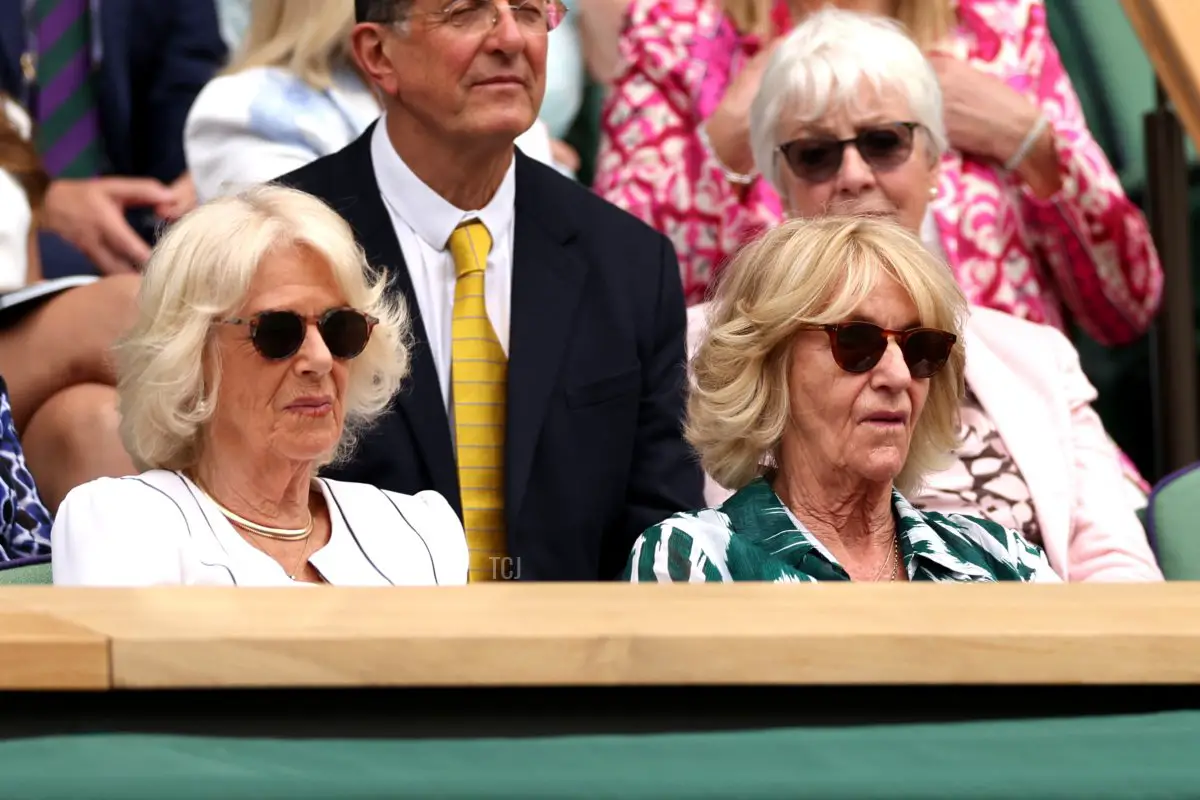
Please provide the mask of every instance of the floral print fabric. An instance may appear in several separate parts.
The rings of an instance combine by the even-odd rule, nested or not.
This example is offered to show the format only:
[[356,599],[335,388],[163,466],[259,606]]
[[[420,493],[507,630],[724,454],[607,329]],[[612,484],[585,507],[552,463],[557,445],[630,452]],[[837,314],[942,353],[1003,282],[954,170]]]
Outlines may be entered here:
[[[958,0],[959,26],[941,49],[1002,80],[1037,103],[1050,120],[1061,167],[1062,189],[1054,197],[1039,199],[999,166],[953,150],[943,156],[938,197],[931,203],[943,249],[969,301],[1063,329],[1069,314],[1095,340],[1108,345],[1130,342],[1146,330],[1159,304],[1163,275],[1143,216],[1124,194],[1117,177],[1088,130],[1079,103],[1047,30],[1043,0]],[[701,303],[722,266],[741,244],[782,217],[780,199],[761,177],[748,187],[731,185],[698,137],[697,128],[715,108],[732,79],[761,46],[755,37],[739,35],[714,0],[634,0],[621,44],[624,66],[604,111],[595,190],[669,236],[677,249],[688,303]]]

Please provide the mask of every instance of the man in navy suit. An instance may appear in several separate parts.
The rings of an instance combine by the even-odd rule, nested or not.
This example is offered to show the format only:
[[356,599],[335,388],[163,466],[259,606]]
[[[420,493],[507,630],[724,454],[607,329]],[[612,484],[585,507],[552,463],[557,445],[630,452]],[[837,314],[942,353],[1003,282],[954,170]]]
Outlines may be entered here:
[[501,0],[356,0],[355,59],[383,98],[385,113],[358,141],[281,179],[328,202],[349,222],[372,264],[388,270],[391,292],[405,300],[414,328],[411,377],[388,415],[364,435],[352,458],[331,473],[404,493],[437,489],[463,517],[472,553],[471,579],[607,581],[619,575],[640,532],[679,510],[702,506],[702,472],[682,436],[685,399],[685,306],[676,254],[665,236],[513,147],[514,141],[536,118],[544,92],[547,34],[565,11],[558,0],[527,0],[518,9]]
[[196,95],[224,63],[226,55],[213,0],[0,0],[0,90],[24,106],[35,121],[38,152],[53,180],[42,214],[40,243],[45,276],[86,273],[115,274],[136,270],[146,260],[158,221],[177,217],[195,205],[195,194],[186,171],[183,150],[183,124]]

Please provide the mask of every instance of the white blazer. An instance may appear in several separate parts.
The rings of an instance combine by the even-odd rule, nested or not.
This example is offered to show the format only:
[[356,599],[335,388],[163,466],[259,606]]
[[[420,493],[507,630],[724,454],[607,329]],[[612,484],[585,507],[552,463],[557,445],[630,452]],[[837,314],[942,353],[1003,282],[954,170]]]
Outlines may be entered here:
[[[1135,512],[1136,494],[1124,476],[1118,454],[1091,404],[1098,394],[1083,374],[1075,348],[1060,331],[984,307],[973,307],[965,329],[966,380],[996,426],[1012,458],[1028,484],[1048,560],[1064,581],[1151,581],[1164,579]],[[708,303],[688,309],[688,358],[695,354],[706,329]],[[708,505],[718,505],[732,493],[706,477],[705,498]],[[936,486],[938,477],[935,473],[926,480]]]
[[[317,159],[339,151],[359,137],[381,115],[381,108],[369,87],[350,69],[336,71],[332,88],[317,90],[283,68],[261,67],[215,78],[200,91],[189,112],[184,131],[185,158],[200,202],[278,178]],[[553,166],[550,136],[544,123],[539,120],[515,142],[530,157]]]
[[[280,564],[244,539],[199,488],[181,473],[156,470],[125,478],[100,478],[73,489],[62,502],[51,533],[53,582],[57,585],[127,586],[175,585],[312,586],[291,580]],[[386,491],[364,484],[318,479],[332,522],[330,541],[309,559],[331,586],[459,585],[467,583],[468,551],[462,525],[447,501],[433,490],[409,496]]]

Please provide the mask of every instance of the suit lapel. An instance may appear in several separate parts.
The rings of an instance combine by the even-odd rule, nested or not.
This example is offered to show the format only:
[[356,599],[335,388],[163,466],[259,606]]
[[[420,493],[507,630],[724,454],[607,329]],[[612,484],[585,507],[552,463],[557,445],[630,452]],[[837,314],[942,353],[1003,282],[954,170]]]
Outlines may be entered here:
[[1005,446],[1028,486],[1047,550],[1055,564],[1065,565],[1071,525],[1069,500],[1074,494],[1066,483],[1073,470],[1065,458],[1058,423],[1054,416],[1055,398],[1047,395],[1047,386],[1054,386],[1055,376],[1034,376],[1014,370],[994,348],[1003,347],[1003,342],[990,343],[987,334],[986,314],[994,312],[975,310],[967,327],[967,379],[976,396],[999,430]]
[[[94,36],[98,33],[103,46],[100,50],[101,61],[93,67],[100,72],[93,82],[97,95],[97,111],[104,139],[109,142],[119,141],[129,136],[128,124],[117,114],[105,113],[105,109],[124,108],[136,103],[130,94],[129,65],[125,54],[129,51],[128,28],[132,11],[129,7],[129,0],[104,0],[93,5],[99,16],[92,21]],[[165,179],[174,179],[174,175],[157,177]]]
[[551,395],[558,379],[571,334],[574,317],[584,288],[587,266],[567,245],[575,230],[560,204],[553,203],[553,185],[546,185],[541,169],[518,151],[517,157],[513,268],[507,398],[505,503],[507,528],[514,531],[532,466],[534,454]]
[[338,210],[355,231],[371,265],[389,271],[389,292],[404,299],[412,328],[410,352],[410,373],[396,399],[396,404],[409,421],[421,456],[429,470],[435,489],[444,495],[461,516],[461,499],[448,418],[440,389],[440,384],[421,313],[393,224],[380,193],[371,158],[371,140],[375,124],[344,151],[350,167],[345,174],[344,191],[335,198]]

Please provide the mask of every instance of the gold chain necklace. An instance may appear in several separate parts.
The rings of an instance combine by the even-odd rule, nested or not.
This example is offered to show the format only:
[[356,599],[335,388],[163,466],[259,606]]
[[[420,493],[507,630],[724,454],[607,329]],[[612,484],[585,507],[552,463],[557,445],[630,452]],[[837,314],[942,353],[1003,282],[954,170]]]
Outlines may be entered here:
[[900,545],[898,535],[894,537],[893,546],[890,550],[889,557],[879,568],[871,581],[879,581],[880,577],[887,571],[890,564],[891,571],[889,580],[893,582],[897,580],[900,559]]
[[289,579],[293,581],[297,580],[296,575],[308,564],[309,554],[310,542],[306,542],[302,552],[300,558],[293,568],[288,574]]
[[304,527],[296,529],[270,527],[255,523],[240,516],[223,506],[214,499],[214,503],[222,514],[233,523],[255,534],[268,538],[285,541],[299,541],[305,539],[312,533],[315,523],[315,519],[310,509],[308,522]]
[[893,562],[895,554],[895,548],[890,548],[889,556],[877,569],[871,580],[873,581],[879,581],[882,575],[891,567],[894,569]]
[[310,509],[308,521],[306,525],[300,528],[281,528],[262,525],[246,519],[227,508],[214,498],[211,493],[197,482],[193,481],[227,519],[236,525],[254,534],[281,541],[297,541],[305,539],[312,534],[315,523],[315,518]]

